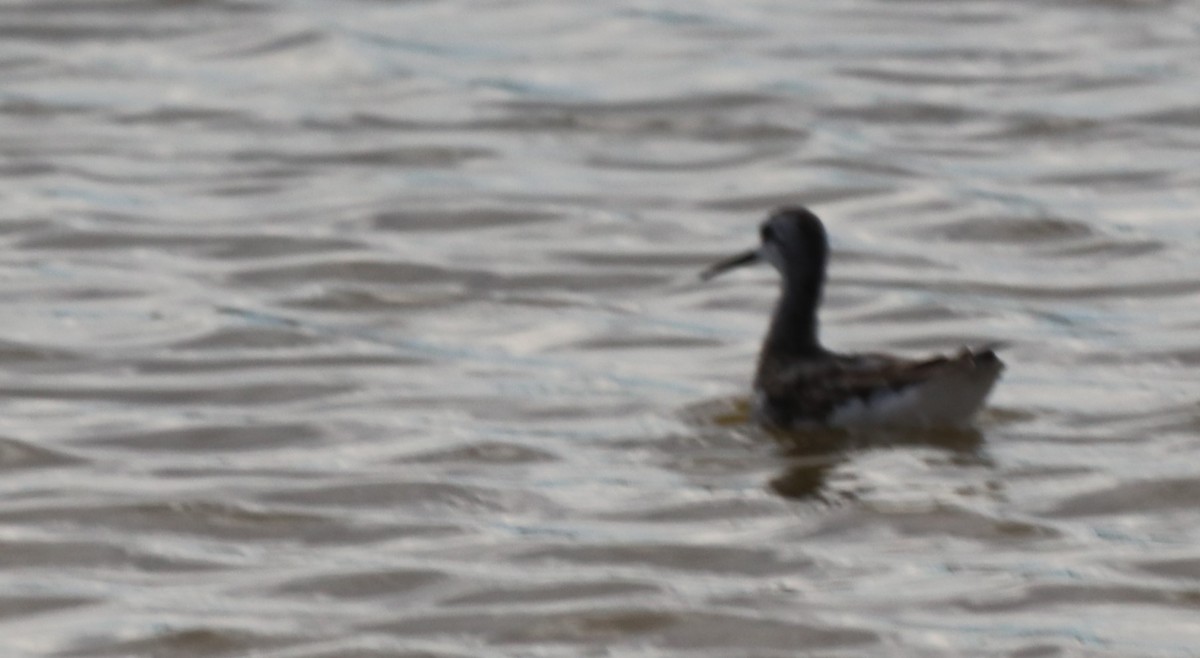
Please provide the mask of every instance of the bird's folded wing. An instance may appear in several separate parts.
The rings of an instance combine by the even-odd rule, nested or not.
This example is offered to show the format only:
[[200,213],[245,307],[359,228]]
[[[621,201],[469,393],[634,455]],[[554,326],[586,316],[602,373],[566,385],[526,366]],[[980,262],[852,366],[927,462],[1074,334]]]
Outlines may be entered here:
[[789,410],[791,418],[824,421],[837,408],[858,400],[867,405],[876,395],[896,393],[938,377],[976,368],[980,363],[996,359],[995,354],[987,349],[977,352],[964,350],[952,357],[941,356],[920,361],[873,354],[847,356],[795,363],[759,381],[759,389],[772,407]]

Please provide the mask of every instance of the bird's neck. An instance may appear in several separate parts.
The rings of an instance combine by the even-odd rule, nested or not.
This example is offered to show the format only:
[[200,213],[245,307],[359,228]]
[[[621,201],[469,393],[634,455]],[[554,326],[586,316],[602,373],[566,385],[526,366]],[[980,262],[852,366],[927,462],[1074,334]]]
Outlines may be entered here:
[[826,353],[819,340],[817,311],[822,298],[823,278],[821,274],[809,273],[804,276],[786,278],[760,357],[760,361],[768,359],[788,361],[814,357]]

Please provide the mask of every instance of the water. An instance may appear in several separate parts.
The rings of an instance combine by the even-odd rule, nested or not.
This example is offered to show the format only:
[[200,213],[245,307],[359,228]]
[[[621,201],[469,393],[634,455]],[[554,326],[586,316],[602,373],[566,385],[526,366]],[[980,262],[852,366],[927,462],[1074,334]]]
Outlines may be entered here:
[[[0,297],[0,653],[6,656],[897,656],[1200,656],[1200,343],[1199,9],[1171,1],[686,3],[41,0],[0,4]],[[756,224],[774,205],[805,202],[825,218],[835,246],[823,333],[830,346],[918,355],[994,339],[1009,341],[1007,371],[975,433],[890,436],[831,452],[775,439],[744,421],[744,397],[776,283],[766,268],[699,284],[700,268],[754,241]]]

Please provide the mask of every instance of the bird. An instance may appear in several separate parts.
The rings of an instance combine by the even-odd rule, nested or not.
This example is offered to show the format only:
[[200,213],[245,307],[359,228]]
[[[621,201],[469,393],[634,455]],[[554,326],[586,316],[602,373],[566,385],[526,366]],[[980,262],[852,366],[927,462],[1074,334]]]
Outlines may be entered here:
[[819,338],[818,311],[822,298],[829,255],[829,241],[822,221],[805,206],[787,206],[775,209],[759,227],[760,246],[715,263],[700,273],[705,281],[736,268],[762,262],[772,265],[782,277],[781,293],[758,357],[754,386],[753,415],[762,425],[781,430],[820,428],[892,427],[908,429],[931,428],[969,428],[1005,368],[997,353],[999,342],[972,349],[963,348],[955,354],[913,360],[880,353],[842,354],[825,349]]

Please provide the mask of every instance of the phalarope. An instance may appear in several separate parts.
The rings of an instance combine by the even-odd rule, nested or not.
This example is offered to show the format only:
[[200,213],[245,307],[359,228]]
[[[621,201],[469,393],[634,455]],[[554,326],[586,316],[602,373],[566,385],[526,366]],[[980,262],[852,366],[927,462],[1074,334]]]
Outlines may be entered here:
[[821,220],[808,209],[799,206],[776,209],[760,227],[761,246],[717,263],[700,274],[705,281],[736,267],[767,261],[783,276],[782,292],[759,356],[754,384],[756,417],[765,424],[781,428],[875,426],[920,427],[962,427],[968,425],[984,403],[1004,367],[991,346],[920,360],[908,360],[884,354],[838,354],[825,349],[819,341],[817,313],[825,280],[829,246]]

